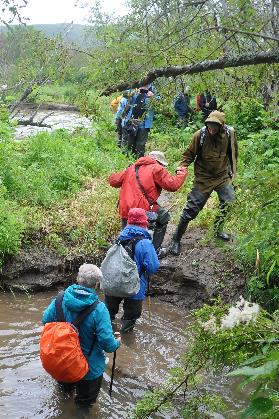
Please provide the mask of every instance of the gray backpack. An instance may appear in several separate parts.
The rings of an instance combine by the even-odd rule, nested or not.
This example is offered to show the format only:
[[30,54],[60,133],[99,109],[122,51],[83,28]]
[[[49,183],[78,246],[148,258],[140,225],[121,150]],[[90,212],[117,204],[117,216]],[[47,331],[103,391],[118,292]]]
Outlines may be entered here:
[[142,235],[128,240],[117,240],[109,249],[101,265],[101,269],[103,277],[101,281],[101,288],[105,295],[117,297],[130,297],[138,293],[140,289],[140,278],[137,266],[134,260],[135,243],[145,238]]

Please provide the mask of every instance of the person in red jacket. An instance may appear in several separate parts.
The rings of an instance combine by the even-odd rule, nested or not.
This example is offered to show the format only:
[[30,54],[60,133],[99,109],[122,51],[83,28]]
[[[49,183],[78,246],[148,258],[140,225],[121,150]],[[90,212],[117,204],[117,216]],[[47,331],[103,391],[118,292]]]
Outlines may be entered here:
[[167,255],[167,250],[161,247],[170,217],[170,213],[156,202],[161,193],[162,189],[172,192],[176,191],[181,187],[185,180],[188,173],[186,167],[178,167],[175,176],[171,175],[165,168],[168,164],[163,153],[159,151],[153,151],[147,156],[140,158],[132,165],[120,172],[112,174],[108,179],[111,186],[117,188],[121,188],[120,192],[119,209],[120,215],[122,222],[122,230],[127,224],[128,213],[131,208],[141,208],[156,213],[157,217],[153,237],[153,244],[157,252],[159,259]]

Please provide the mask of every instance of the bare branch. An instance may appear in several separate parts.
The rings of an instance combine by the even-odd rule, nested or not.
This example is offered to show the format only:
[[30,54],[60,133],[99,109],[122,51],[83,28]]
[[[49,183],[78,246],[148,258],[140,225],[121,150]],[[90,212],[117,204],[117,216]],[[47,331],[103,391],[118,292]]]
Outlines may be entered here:
[[261,52],[257,54],[244,54],[236,56],[224,57],[216,60],[204,61],[193,64],[182,66],[172,66],[155,69],[149,72],[146,76],[139,80],[135,80],[130,82],[124,82],[108,87],[100,95],[108,95],[114,92],[137,87],[151,83],[158,78],[163,77],[176,77],[183,74],[195,74],[203,72],[232,67],[248,66],[269,63],[279,63],[279,50],[272,50],[265,52]]

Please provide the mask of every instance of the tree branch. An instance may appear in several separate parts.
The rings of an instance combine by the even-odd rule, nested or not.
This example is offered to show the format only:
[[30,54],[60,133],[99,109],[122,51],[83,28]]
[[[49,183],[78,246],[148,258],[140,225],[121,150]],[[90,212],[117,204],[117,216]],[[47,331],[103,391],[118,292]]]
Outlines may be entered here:
[[271,63],[279,63],[279,50],[270,50],[272,51],[263,52],[256,54],[244,54],[236,56],[225,57],[215,60],[204,61],[193,64],[182,66],[172,66],[159,68],[148,72],[146,76],[139,80],[135,80],[130,82],[123,82],[106,88],[101,94],[106,96],[114,92],[142,86],[151,83],[158,78],[163,77],[176,77],[183,74],[195,74],[203,72],[232,67],[246,66]]

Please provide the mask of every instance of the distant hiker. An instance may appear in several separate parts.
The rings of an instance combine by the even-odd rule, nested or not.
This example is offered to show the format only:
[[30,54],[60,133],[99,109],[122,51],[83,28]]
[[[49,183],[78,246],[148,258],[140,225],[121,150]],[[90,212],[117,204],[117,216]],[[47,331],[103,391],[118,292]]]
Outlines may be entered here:
[[127,223],[128,213],[131,208],[142,208],[147,211],[155,212],[157,217],[153,237],[153,243],[160,259],[166,255],[166,249],[161,247],[163,242],[170,216],[169,212],[165,209],[157,204],[157,200],[161,193],[162,189],[172,192],[177,191],[182,185],[187,175],[187,169],[184,167],[178,167],[175,176],[171,175],[165,167],[168,164],[163,153],[159,151],[152,151],[146,156],[139,159],[132,165],[120,172],[112,174],[109,178],[109,183],[112,187],[121,188],[120,194],[119,209],[123,229]]
[[209,116],[212,111],[217,110],[217,102],[215,97],[211,95],[210,91],[206,91],[204,95],[204,93],[201,94],[200,99],[200,107],[203,114],[205,120],[208,116]]
[[146,143],[148,139],[149,132],[153,125],[154,111],[151,106],[151,97],[158,98],[158,95],[154,95],[153,88],[150,84],[139,88],[139,92],[133,95],[128,113],[123,120],[123,128],[122,147],[133,154],[138,158],[144,156]]
[[197,94],[196,97],[196,111],[199,112],[201,111],[201,98],[202,94]]
[[129,211],[127,220],[128,224],[120,234],[117,240],[120,240],[120,242],[142,237],[142,240],[138,240],[135,244],[134,251],[134,260],[137,266],[140,278],[140,289],[138,293],[128,298],[117,297],[105,295],[105,302],[110,314],[111,320],[114,320],[117,313],[118,313],[120,304],[123,300],[123,307],[124,313],[121,322],[121,332],[124,333],[133,329],[137,319],[141,316],[142,310],[142,306],[148,287],[148,278],[158,270],[159,266],[159,261],[153,245],[151,241],[151,237],[147,230],[148,222],[145,210],[138,208],[131,208]]
[[117,144],[120,148],[121,147],[122,139],[122,121],[125,115],[124,114],[127,109],[129,102],[130,92],[131,91],[127,90],[123,92],[121,99],[118,104],[115,115],[115,120],[116,128],[118,135],[118,139]]
[[174,102],[174,108],[178,116],[178,125],[181,126],[186,126],[193,112],[193,111],[190,105],[190,97],[188,93],[190,88],[186,87],[184,92],[181,92],[175,97]]
[[[89,370],[85,376],[79,381],[72,384],[60,383],[63,388],[68,391],[75,387],[76,392],[75,401],[79,406],[89,406],[95,403],[100,389],[105,368],[105,360],[104,351],[109,352],[114,352],[120,346],[121,338],[115,339],[113,333],[109,314],[105,304],[99,300],[97,295],[94,290],[102,275],[101,271],[97,266],[90,264],[83,264],[79,269],[77,280],[77,284],[69,286],[65,291],[62,302],[62,312],[66,322],[73,322],[82,311],[92,305],[94,309],[85,317],[78,327],[80,344],[82,351],[88,362]],[[44,312],[42,320],[43,324],[60,321],[55,298]],[[61,364],[66,363],[66,358]]]
[[204,206],[213,191],[216,191],[220,202],[220,213],[215,221],[214,227],[216,236],[226,241],[230,239],[229,235],[223,232],[223,226],[228,205],[234,198],[234,189],[231,183],[236,171],[236,165],[238,150],[234,129],[225,125],[225,114],[218,111],[213,111],[205,122],[205,127],[195,133],[191,142],[183,155],[182,165],[188,166],[194,162],[194,171],[195,175],[193,188],[189,194],[178,225],[172,240],[170,248],[170,252],[175,255],[180,254],[180,242],[182,237],[185,232],[189,222],[195,218]]
[[118,96],[114,99],[111,101],[110,106],[111,104],[111,109],[114,114],[116,113],[120,102],[123,97],[123,95],[120,95]]

